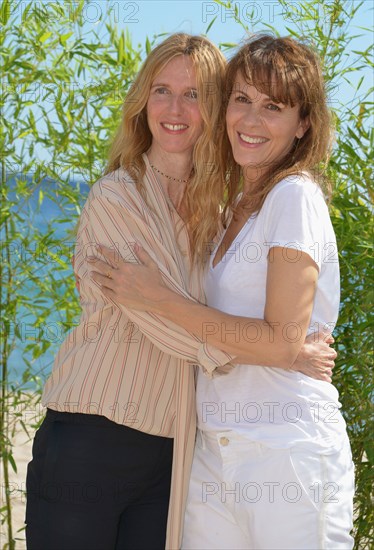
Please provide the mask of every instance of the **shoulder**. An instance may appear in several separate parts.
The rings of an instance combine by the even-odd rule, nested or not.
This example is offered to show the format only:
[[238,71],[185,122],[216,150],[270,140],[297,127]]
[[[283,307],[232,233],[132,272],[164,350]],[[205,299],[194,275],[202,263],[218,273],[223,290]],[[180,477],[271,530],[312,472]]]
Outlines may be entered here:
[[266,197],[263,207],[265,211],[269,210],[286,208],[288,210],[303,206],[311,209],[328,212],[327,204],[322,191],[320,187],[307,172],[303,172],[298,174],[289,175],[278,182],[271,190]]
[[92,201],[96,199],[105,198],[116,200],[123,200],[137,192],[136,185],[134,181],[128,173],[121,168],[118,169],[103,176],[92,185],[89,194],[89,201]]
[[324,200],[323,194],[321,189],[319,186],[307,172],[303,172],[295,174],[288,175],[277,183],[269,193],[268,198],[279,197],[282,195],[289,195],[302,196]]

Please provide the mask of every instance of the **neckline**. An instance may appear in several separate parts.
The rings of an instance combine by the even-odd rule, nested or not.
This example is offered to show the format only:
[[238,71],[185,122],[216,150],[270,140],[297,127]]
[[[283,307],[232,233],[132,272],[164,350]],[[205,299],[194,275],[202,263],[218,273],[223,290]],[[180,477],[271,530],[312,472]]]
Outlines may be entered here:
[[148,174],[152,175],[154,180],[157,184],[162,195],[170,210],[177,216],[181,223],[185,224],[185,223],[179,214],[177,210],[162,185],[159,179],[156,174],[153,170],[151,164],[151,163],[148,157],[147,152],[146,152],[142,154],[142,156],[145,161]]
[[[165,204],[165,207],[168,211],[168,219],[170,224],[170,228],[174,231],[175,243],[177,244],[177,248],[182,255],[187,255],[191,262],[192,254],[190,240],[186,224],[177,211],[164,189],[157,176],[152,169],[146,152],[142,153],[142,157],[146,165],[146,171],[145,175],[150,181],[152,185],[157,187],[152,189],[154,194],[157,188],[163,199]],[[163,219],[164,223],[167,220]],[[181,243],[179,239],[182,239]]]
[[211,255],[209,263],[209,267],[210,271],[214,272],[222,264],[227,265],[228,261],[225,259],[228,253],[236,243],[238,239],[244,231],[245,229],[249,229],[248,226],[249,223],[256,218],[256,213],[250,216],[246,221],[231,243],[229,247],[224,254],[219,262],[214,266],[213,265],[214,260],[219,247],[220,246],[225,235],[227,230],[228,229],[224,230],[216,246]]

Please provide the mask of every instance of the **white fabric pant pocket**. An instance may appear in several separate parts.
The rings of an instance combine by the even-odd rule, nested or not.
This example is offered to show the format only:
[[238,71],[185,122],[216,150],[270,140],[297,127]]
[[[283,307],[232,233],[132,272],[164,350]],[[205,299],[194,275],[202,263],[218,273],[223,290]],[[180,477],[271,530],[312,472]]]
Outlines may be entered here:
[[286,449],[273,449],[233,432],[201,434],[195,449],[185,523],[182,549],[279,550],[350,550],[353,546],[353,540],[350,534],[352,523],[353,474],[349,445],[338,452],[328,456],[312,453],[308,450],[296,448]]
[[225,499],[227,508],[232,514],[248,542],[247,548],[259,550],[281,549],[294,550],[322,548],[321,536],[323,529],[320,504],[313,497],[313,493],[308,487],[320,482],[320,476],[323,469],[320,455],[293,452],[289,449],[272,449],[260,443],[248,442],[248,446],[238,445],[234,451],[236,459],[223,460],[222,475],[226,492],[234,496]]
[[324,464],[324,460],[322,456],[308,451],[298,450],[294,448],[284,450],[288,455],[290,471],[290,481],[285,487],[284,492],[295,502],[302,500],[309,502],[312,507],[319,513],[322,505],[324,504],[324,493],[327,488],[327,481],[325,477],[327,474]]

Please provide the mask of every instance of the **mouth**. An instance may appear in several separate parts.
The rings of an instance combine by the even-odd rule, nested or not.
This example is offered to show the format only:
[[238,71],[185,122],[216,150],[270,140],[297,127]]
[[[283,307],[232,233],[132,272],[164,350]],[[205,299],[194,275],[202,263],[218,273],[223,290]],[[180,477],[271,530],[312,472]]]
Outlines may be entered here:
[[240,140],[247,144],[253,145],[257,145],[265,143],[269,141],[269,139],[267,138],[255,136],[251,136],[238,132],[238,137],[239,135]]
[[165,129],[169,131],[175,132],[179,132],[187,129],[188,127],[188,125],[184,124],[175,124],[165,123],[161,123],[161,126]]

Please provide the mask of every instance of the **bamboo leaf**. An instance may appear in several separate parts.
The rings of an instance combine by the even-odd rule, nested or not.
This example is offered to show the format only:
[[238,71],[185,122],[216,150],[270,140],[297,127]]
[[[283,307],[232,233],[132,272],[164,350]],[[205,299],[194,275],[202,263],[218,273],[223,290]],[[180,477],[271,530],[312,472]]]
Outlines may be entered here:
[[146,37],[146,46],[145,44],[146,49],[146,53],[148,56],[151,51],[151,44],[148,37]]
[[9,19],[10,15],[11,5],[9,1],[10,0],[3,0],[0,11],[1,23],[1,25],[5,26],[7,23]]
[[49,32],[44,33],[40,36],[39,40],[43,45],[45,41],[51,36],[52,36],[53,33],[51,31]]
[[[217,18],[217,16],[215,16],[209,24],[205,32],[206,36],[213,25]],[[148,52],[147,53],[148,55]]]
[[68,40],[74,33],[72,30],[71,32],[69,32],[59,36],[59,40],[62,45],[65,46],[65,45]]

